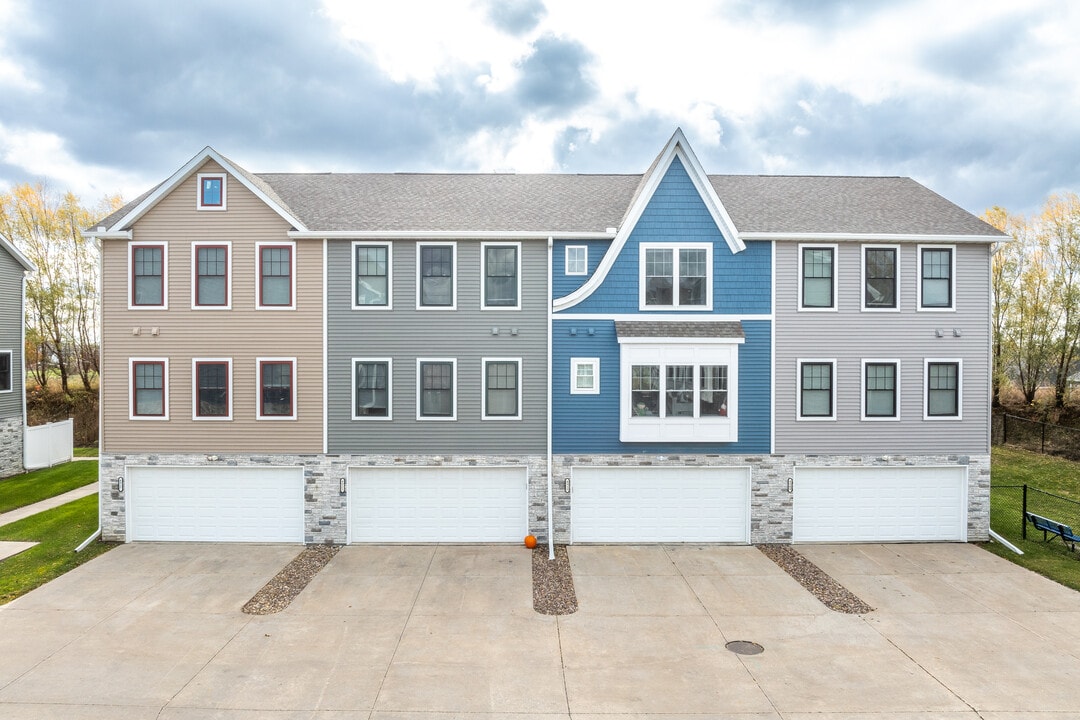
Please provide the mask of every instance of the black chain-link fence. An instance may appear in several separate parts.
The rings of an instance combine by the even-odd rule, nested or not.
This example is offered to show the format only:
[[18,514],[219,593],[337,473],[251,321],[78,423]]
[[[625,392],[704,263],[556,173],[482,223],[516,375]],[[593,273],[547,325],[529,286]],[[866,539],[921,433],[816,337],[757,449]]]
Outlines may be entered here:
[[996,445],[1008,444],[1036,452],[1058,456],[1073,460],[1080,460],[1080,429],[1032,420],[1012,415],[993,415],[992,420],[992,442]]
[[990,524],[992,529],[1013,542],[1022,539],[1043,540],[1043,533],[1029,523],[1025,523],[1025,512],[1034,513],[1060,524],[1072,527],[1074,531],[1080,532],[1080,502],[1044,491],[1029,485],[993,485],[991,489],[991,513]]

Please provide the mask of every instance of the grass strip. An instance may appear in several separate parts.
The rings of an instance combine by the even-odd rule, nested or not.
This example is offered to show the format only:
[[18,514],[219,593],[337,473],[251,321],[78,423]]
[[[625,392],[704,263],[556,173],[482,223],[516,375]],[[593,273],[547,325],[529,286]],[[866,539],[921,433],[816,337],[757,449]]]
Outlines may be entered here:
[[50,498],[97,481],[98,477],[98,463],[91,461],[80,461],[67,463],[34,471],[0,480],[0,514]]

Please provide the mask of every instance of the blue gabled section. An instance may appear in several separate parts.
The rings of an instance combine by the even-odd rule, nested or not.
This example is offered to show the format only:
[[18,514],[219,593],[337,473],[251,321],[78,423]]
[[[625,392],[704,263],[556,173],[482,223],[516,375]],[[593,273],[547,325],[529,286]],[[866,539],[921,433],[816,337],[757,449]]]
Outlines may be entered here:
[[[560,297],[568,294],[576,290],[591,276],[595,273],[601,260],[611,245],[611,240],[558,240],[553,244],[552,265],[552,287],[553,297]],[[565,266],[566,248],[569,246],[582,246],[587,248],[587,275],[566,275]]]
[[[576,313],[635,313],[639,311],[640,243],[671,242],[710,242],[713,247],[714,313],[729,315],[771,313],[771,242],[748,242],[743,252],[733,253],[727,238],[722,233],[680,159],[675,157],[603,281],[588,297],[568,311]],[[562,297],[583,284],[563,282],[560,278],[562,258],[555,258],[556,275],[553,279],[554,297]],[[590,250],[590,267],[594,261]],[[663,314],[652,310],[649,315]]]

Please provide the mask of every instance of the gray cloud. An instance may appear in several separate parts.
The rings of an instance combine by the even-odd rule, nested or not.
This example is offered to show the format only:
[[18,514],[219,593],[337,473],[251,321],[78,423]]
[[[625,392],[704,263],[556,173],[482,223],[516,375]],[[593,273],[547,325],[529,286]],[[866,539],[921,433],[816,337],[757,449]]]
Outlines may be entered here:
[[544,109],[549,112],[559,112],[574,108],[592,99],[597,93],[597,89],[585,73],[585,68],[592,59],[591,53],[579,42],[545,35],[534,43],[534,52],[521,62],[522,77],[517,89],[520,100],[534,109]]
[[547,13],[546,9],[542,0],[488,0],[486,4],[488,18],[495,27],[511,35],[520,36],[534,29]]

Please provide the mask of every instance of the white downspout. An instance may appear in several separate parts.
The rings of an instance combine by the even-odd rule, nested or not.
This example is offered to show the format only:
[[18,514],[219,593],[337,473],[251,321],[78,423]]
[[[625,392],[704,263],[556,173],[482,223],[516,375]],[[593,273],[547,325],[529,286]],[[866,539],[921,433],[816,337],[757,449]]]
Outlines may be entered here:
[[546,442],[547,464],[547,508],[549,560],[554,560],[555,556],[554,550],[553,493],[553,418],[553,383],[552,376],[553,362],[552,358],[553,350],[552,342],[553,336],[552,288],[553,278],[553,237],[549,236],[547,251],[547,300],[548,304],[547,319],[547,389],[547,413]]
[[[82,552],[90,543],[99,538],[102,532],[101,520],[102,502],[101,496],[102,476],[100,464],[101,456],[104,446],[103,440],[104,418],[102,396],[102,375],[104,354],[103,331],[103,275],[101,271],[103,259],[103,241],[95,238],[95,244],[99,253],[97,286],[98,300],[98,314],[97,323],[99,339],[99,435],[98,446],[99,450],[98,499],[98,525],[96,530],[87,538],[75,548],[75,552]],[[25,279],[24,281],[24,303],[25,301]],[[25,391],[24,393],[24,414],[25,412]]]

